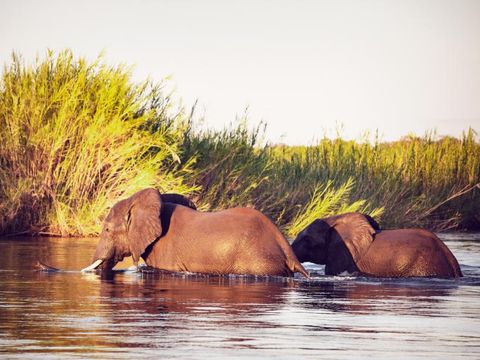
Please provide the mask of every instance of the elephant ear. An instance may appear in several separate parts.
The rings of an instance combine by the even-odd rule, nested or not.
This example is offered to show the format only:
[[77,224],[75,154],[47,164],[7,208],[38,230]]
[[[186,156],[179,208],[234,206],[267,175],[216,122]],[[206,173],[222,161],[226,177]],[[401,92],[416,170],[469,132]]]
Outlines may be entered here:
[[340,236],[347,247],[355,263],[358,263],[367,251],[373,240],[373,236],[375,233],[375,229],[365,215],[358,213],[349,213],[331,218],[331,224]]
[[127,229],[127,236],[131,253],[134,261],[137,262],[150,244],[162,235],[162,228],[160,215],[162,206],[161,196],[158,190],[149,188],[138,192],[131,197],[131,202],[128,214]]

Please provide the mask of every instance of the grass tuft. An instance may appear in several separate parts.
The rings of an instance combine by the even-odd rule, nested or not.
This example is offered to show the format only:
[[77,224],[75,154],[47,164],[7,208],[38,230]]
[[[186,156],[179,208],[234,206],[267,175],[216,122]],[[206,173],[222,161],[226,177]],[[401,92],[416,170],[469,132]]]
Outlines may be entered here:
[[383,212],[383,207],[376,208],[371,211],[369,209],[370,207],[366,200],[358,200],[350,203],[350,198],[354,183],[353,179],[349,178],[344,184],[337,188],[333,188],[333,182],[329,181],[325,184],[318,184],[314,189],[310,199],[304,207],[300,208],[297,214],[286,228],[286,232],[289,237],[295,237],[301,231],[314,221],[314,220],[339,214],[350,212],[360,212],[368,214],[373,217],[379,218]]

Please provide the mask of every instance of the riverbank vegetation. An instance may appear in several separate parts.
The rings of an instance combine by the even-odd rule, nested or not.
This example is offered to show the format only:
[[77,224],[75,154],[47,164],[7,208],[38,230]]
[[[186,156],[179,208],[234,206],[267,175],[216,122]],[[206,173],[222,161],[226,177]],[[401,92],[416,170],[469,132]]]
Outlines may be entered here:
[[[56,55],[49,52],[45,60],[39,61],[33,66],[25,66],[19,57],[14,55],[11,64],[4,68],[0,89],[0,233],[17,233],[21,232],[69,235],[73,234],[84,235],[97,233],[106,210],[120,198],[147,186],[158,186],[165,191],[190,192],[195,189],[184,184],[183,172],[176,169],[178,145],[183,135],[183,115],[170,112],[168,100],[160,96],[160,89],[147,83],[136,85],[130,81],[129,70],[123,66],[110,67],[98,62],[88,63],[82,59],[75,59],[70,51]],[[188,171],[188,161],[183,168]]]
[[393,142],[359,142],[325,138],[310,147],[264,144],[265,126],[249,130],[245,121],[220,131],[198,128],[191,113],[173,104],[169,95],[162,92],[162,86],[148,82],[137,84],[131,80],[129,69],[124,66],[110,67],[99,60],[91,62],[76,58],[67,51],[59,54],[48,53],[45,58],[28,67],[16,54],[4,68],[0,84],[0,234],[35,233],[69,235],[92,235],[99,231],[103,217],[114,202],[144,187],[153,186],[165,191],[191,195],[202,210],[216,210],[236,206],[252,206],[268,214],[290,237],[315,218],[347,211],[364,211],[377,217],[383,227],[424,226],[434,230],[479,228],[480,222],[480,144],[475,129],[468,129],[461,138],[439,137],[432,133],[420,137],[412,136]]
[[200,187],[200,198],[207,200],[215,207],[228,207],[237,203],[250,204],[268,214],[292,236],[307,223],[318,217],[349,211],[364,211],[380,219],[381,225],[385,227],[406,227],[419,226],[438,231],[452,229],[478,229],[480,224],[480,146],[476,132],[472,129],[467,130],[461,138],[438,137],[431,133],[420,137],[410,136],[394,142],[359,142],[336,139],[322,139],[318,144],[310,146],[258,146],[257,142],[262,132],[261,128],[249,133],[241,124],[238,128],[217,132],[207,131],[188,136],[187,144],[183,145],[185,160],[196,153],[196,166],[202,170],[195,183]]

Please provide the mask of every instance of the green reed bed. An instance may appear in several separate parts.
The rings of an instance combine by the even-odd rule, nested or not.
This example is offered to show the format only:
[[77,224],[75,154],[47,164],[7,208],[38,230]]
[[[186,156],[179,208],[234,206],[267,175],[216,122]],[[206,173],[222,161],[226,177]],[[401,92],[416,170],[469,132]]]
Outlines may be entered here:
[[369,200],[372,206],[384,206],[383,223],[387,226],[426,226],[438,230],[461,227],[466,228],[478,227],[480,220],[480,193],[478,185],[480,181],[480,145],[477,139],[477,135],[473,129],[469,129],[460,139],[448,137],[437,137],[433,134],[428,134],[422,137],[408,137],[396,142],[387,143],[359,144],[338,139],[334,140],[323,139],[317,146],[288,149],[276,149],[275,155],[280,159],[287,159],[293,166],[305,169],[308,177],[331,179],[335,182],[341,182],[351,176],[355,181],[352,193]]
[[475,130],[469,129],[460,139],[429,134],[422,137],[411,136],[395,142],[358,142],[339,139],[323,139],[313,146],[265,145],[265,125],[249,130],[245,121],[222,131],[195,128],[195,122],[182,109],[173,106],[169,96],[163,95],[161,87],[148,83],[136,84],[131,81],[129,69],[123,66],[109,67],[100,60],[92,62],[75,58],[69,50],[58,54],[48,53],[46,58],[27,67],[16,54],[4,69],[0,82],[0,234],[23,233],[49,233],[65,235],[86,235],[98,233],[103,217],[114,202],[144,187],[153,186],[161,190],[190,194],[202,210],[217,210],[237,206],[253,206],[271,218],[291,237],[316,218],[349,211],[363,211],[378,218],[382,226],[424,226],[435,230],[480,228],[480,144]]
[[288,236],[295,236],[298,231],[316,218],[349,211],[362,211],[378,217],[382,212],[382,208],[372,208],[365,199],[356,198],[352,193],[354,180],[348,177],[336,184],[327,178],[318,177],[302,162],[292,163],[291,159],[276,155],[278,149],[267,145],[261,145],[265,129],[262,125],[252,130],[248,130],[245,120],[238,125],[221,131],[204,130],[194,131],[192,122],[186,135],[182,155],[185,161],[192,157],[196,158],[195,166],[196,174],[191,184],[200,188],[197,198],[203,209],[210,210],[223,209],[235,206],[252,206],[266,214],[282,228]]
[[[236,204],[235,198],[241,196],[243,204],[251,204],[276,220],[291,237],[315,218],[348,211],[362,211],[377,217],[384,227],[422,226],[435,230],[458,229],[478,229],[480,224],[480,145],[475,131],[469,128],[460,139],[429,134],[422,137],[411,136],[395,142],[358,142],[339,139],[322,139],[316,146],[259,146],[254,140],[261,136],[260,128],[248,133],[244,125],[221,132],[200,132],[195,135],[190,134],[186,154],[197,153],[197,166],[200,171],[196,184],[202,187],[201,198],[206,200],[212,207],[226,207]],[[220,187],[226,183],[235,183],[235,189],[232,194],[225,197]],[[229,166],[218,166],[226,161]]]
[[38,61],[32,66],[26,66],[17,55],[13,55],[12,63],[4,68],[0,88],[0,233],[51,233],[65,235],[98,233],[102,217],[110,206],[120,198],[148,186],[160,186],[165,190],[185,193],[194,189],[183,183],[183,174],[176,170],[175,161],[178,157],[178,145],[183,134],[181,111],[171,118],[169,101],[159,101],[159,88],[150,86],[146,83],[137,85],[132,83],[129,70],[123,66],[109,67],[98,61],[89,63],[82,59],[75,59],[70,51],[55,55],[49,52],[43,61]]

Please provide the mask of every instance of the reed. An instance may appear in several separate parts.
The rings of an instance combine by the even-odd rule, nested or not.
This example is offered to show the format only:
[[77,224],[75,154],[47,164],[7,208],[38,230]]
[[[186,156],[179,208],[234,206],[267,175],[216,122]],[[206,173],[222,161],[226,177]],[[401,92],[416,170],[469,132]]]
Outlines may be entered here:
[[74,57],[70,50],[57,54],[51,52],[31,66],[26,66],[19,56],[14,53],[11,63],[5,67],[0,82],[0,233],[49,233],[65,235],[82,235],[97,234],[104,216],[112,204],[142,188],[153,186],[163,191],[191,194],[202,210],[217,210],[237,206],[252,206],[265,213],[291,238],[316,218],[349,211],[361,211],[376,217],[384,227],[422,226],[435,230],[480,228],[480,144],[475,129],[468,129],[461,138],[441,137],[432,132],[422,136],[410,136],[394,142],[359,142],[325,138],[311,146],[270,145],[265,142],[266,124],[249,130],[246,118],[221,131],[196,127],[196,121],[181,108],[174,106],[169,95],[165,96],[160,85],[147,82],[136,84],[132,82],[128,66],[106,66],[100,58],[93,62]]
[[366,200],[358,200],[351,202],[351,194],[354,184],[353,178],[349,178],[346,182],[337,188],[332,187],[333,182],[329,180],[326,184],[318,185],[314,188],[311,196],[306,205],[302,208],[288,225],[286,229],[287,235],[291,237],[295,236],[315,220],[321,218],[349,212],[361,212],[369,215],[375,218],[379,218],[384,211],[383,207],[372,209]]
[[223,208],[242,204],[253,206],[270,216],[289,236],[293,236],[315,218],[348,211],[362,211],[376,217],[384,227],[405,227],[420,226],[439,231],[451,229],[480,229],[480,145],[475,131],[469,128],[461,138],[441,137],[431,132],[421,137],[410,136],[394,142],[359,142],[324,138],[313,146],[260,145],[258,139],[264,136],[265,127],[248,131],[245,124],[220,131],[188,131],[184,155],[189,156],[195,155],[197,159],[195,167],[198,172],[194,184],[201,187],[199,198],[208,209]]
[[412,136],[393,142],[358,143],[339,139],[323,139],[316,146],[291,148],[281,147],[274,149],[274,156],[281,161],[286,161],[308,178],[325,181],[332,180],[337,186],[351,177],[356,181],[351,191],[355,198],[366,198],[373,207],[384,207],[383,222],[385,226],[393,227],[408,226],[423,226],[438,230],[444,230],[452,228],[477,228],[480,224],[480,194],[479,190],[480,176],[480,145],[477,138],[477,133],[472,129],[468,129],[460,139],[449,137],[439,137],[433,133],[428,133],[422,137]]
[[349,211],[362,211],[373,216],[380,216],[382,208],[372,208],[365,199],[356,199],[352,191],[354,183],[352,177],[336,184],[330,179],[315,177],[309,166],[302,162],[294,162],[278,153],[278,149],[263,143],[266,127],[263,123],[251,130],[248,129],[246,120],[242,119],[238,124],[220,131],[215,131],[202,129],[195,131],[191,122],[182,147],[184,162],[194,156],[196,160],[194,167],[196,171],[192,184],[201,188],[196,199],[204,210],[215,210],[238,206],[251,206],[261,211],[272,219],[288,236],[293,237],[303,227],[316,218]]
[[18,55],[14,54],[10,65],[4,68],[0,89],[0,233],[51,233],[65,235],[98,233],[102,218],[107,208],[119,199],[145,187],[156,186],[164,190],[186,193],[194,189],[183,184],[183,175],[175,166],[179,150],[178,145],[183,134],[183,112],[178,112],[172,117],[171,104],[160,96],[160,89],[147,83],[133,84],[130,78],[130,70],[124,66],[110,67],[102,63],[100,58],[91,64],[81,58],[76,60],[70,50],[57,54],[48,51],[46,58],[26,67]]

